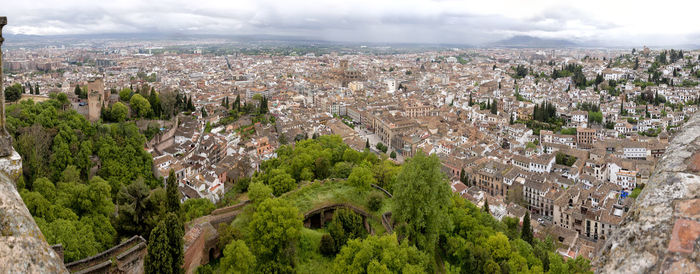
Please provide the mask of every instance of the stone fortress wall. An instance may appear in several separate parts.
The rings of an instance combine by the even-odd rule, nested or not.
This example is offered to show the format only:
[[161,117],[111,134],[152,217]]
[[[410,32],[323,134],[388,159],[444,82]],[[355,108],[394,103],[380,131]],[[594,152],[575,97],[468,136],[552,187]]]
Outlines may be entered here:
[[602,250],[599,257],[593,264],[597,273],[700,273],[700,112],[691,118],[671,141],[665,153],[658,163],[656,169],[618,230],[613,233]]

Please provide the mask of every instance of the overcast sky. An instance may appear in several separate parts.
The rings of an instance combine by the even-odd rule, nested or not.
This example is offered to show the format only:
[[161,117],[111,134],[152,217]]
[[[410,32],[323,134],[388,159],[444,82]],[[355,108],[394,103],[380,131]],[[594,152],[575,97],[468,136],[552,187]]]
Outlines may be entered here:
[[596,41],[606,45],[665,45],[700,44],[700,1],[688,0],[641,1],[635,0],[580,0],[576,1],[550,0],[535,1],[525,0],[438,1],[422,0],[233,0],[226,1],[194,0],[4,0],[0,14],[8,16],[9,25],[4,28],[7,33],[45,35],[68,34],[143,33],[238,34],[258,34],[287,35],[337,41],[380,42],[460,43],[477,45],[517,35],[527,35],[545,38],[567,39],[580,42]]

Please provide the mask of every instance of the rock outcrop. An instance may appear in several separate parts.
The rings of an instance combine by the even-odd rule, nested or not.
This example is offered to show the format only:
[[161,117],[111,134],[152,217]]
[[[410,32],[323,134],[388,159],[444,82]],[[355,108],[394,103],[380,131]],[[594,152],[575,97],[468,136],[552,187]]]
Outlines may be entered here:
[[49,246],[15,188],[14,182],[4,173],[0,171],[0,273],[69,273],[64,266],[62,258]]
[[664,155],[659,161],[651,178],[618,230],[611,235],[597,260],[593,264],[598,273],[700,273],[700,114],[696,114],[683,126],[681,130],[672,140]]

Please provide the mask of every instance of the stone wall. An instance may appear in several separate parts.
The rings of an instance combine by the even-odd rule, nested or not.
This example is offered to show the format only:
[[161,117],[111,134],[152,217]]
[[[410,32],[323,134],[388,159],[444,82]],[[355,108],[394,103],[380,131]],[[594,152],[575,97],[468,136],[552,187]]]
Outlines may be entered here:
[[3,172],[0,172],[0,273],[68,273],[61,258],[48,244],[45,239],[22,200],[14,185],[14,181]]
[[94,256],[75,261],[65,265],[70,272],[81,273],[143,273],[145,256],[147,252],[147,245],[145,239],[137,235],[113,247]]
[[641,194],[618,230],[611,235],[597,260],[592,263],[598,273],[700,273],[700,112],[691,118],[673,139]]

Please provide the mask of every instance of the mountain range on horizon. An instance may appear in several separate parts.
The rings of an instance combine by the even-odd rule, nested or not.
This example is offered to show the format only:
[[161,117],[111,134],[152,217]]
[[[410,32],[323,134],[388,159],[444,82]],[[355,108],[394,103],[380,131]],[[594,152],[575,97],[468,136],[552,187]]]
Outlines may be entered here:
[[[426,43],[422,42],[410,43],[386,42],[387,43],[374,42],[338,41],[318,38],[286,35],[276,35],[266,34],[250,35],[202,34],[161,33],[103,33],[99,34],[82,34],[48,35],[5,34],[6,45],[33,43],[42,44],[48,43],[61,44],[78,40],[86,41],[95,39],[106,40],[124,39],[129,40],[144,40],[151,41],[180,39],[184,40],[195,39],[224,39],[233,42],[288,42],[296,44],[320,44],[386,46],[417,47],[425,46],[436,47],[483,48],[618,48],[641,47],[645,45],[610,45],[600,41],[579,41],[568,39],[543,38],[526,35],[517,35],[491,42],[479,44],[461,43]],[[700,44],[673,46],[663,45],[646,45],[650,47],[661,48],[673,48],[696,49],[700,48]]]

